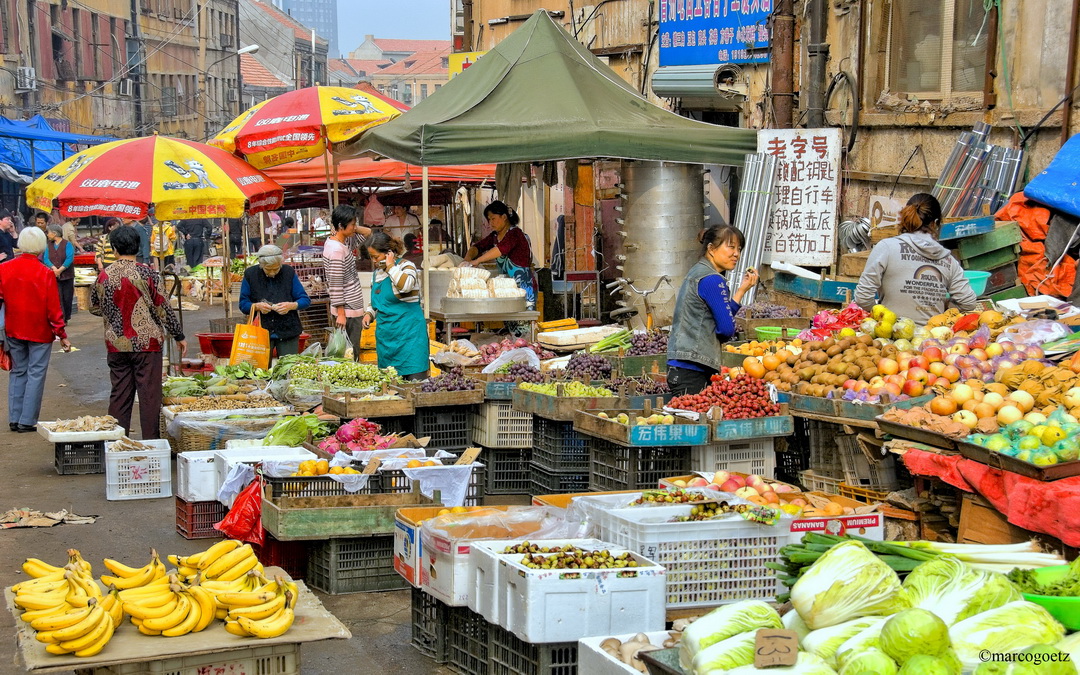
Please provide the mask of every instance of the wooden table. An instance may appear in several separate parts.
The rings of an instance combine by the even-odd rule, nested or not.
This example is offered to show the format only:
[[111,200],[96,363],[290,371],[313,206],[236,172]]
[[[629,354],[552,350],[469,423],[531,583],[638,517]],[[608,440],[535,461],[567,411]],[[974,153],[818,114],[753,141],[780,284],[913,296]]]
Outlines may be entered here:
[[[476,314],[454,313],[449,313],[437,310],[432,310],[428,313],[432,319],[443,322],[447,345],[452,341],[452,325],[468,322],[475,323],[517,321],[533,324],[539,319],[540,315],[539,311],[527,311],[507,313]],[[535,340],[535,324],[529,330],[529,340]]]

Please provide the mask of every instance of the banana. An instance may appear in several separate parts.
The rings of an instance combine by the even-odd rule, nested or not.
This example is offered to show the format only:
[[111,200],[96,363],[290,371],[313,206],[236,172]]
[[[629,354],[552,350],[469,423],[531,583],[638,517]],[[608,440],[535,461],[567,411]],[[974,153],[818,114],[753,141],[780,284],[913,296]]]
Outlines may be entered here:
[[188,566],[194,566],[201,570],[205,570],[217,561],[221,557],[233,551],[241,546],[241,542],[237,540],[225,540],[215,544],[201,554],[197,554],[194,556],[189,556],[183,563]]
[[265,620],[253,620],[246,617],[239,617],[238,622],[242,628],[254,637],[265,639],[277,637],[285,633],[291,626],[294,620],[294,613],[292,609],[286,607],[278,613]]
[[164,566],[160,561],[155,554],[150,564],[145,567],[136,575],[129,577],[115,577],[104,575],[101,578],[102,582],[121,590],[127,590],[144,586],[157,579],[166,575],[166,571]]
[[52,592],[48,594],[24,594],[14,597],[14,603],[19,607],[26,610],[38,610],[58,607],[66,602],[67,595],[62,588],[60,593]]
[[81,637],[92,631],[101,621],[106,615],[103,608],[95,602],[90,612],[80,621],[70,626],[53,631],[52,634],[56,639],[57,642],[64,643]]
[[39,578],[54,574],[63,571],[63,567],[54,566],[36,558],[27,558],[22,565],[23,572],[34,578]]
[[19,617],[24,621],[29,623],[39,618],[41,618],[63,614],[76,608],[73,607],[65,602],[59,605],[45,609],[33,610],[29,610],[22,613]]
[[180,596],[188,600],[189,608],[187,615],[180,623],[173,627],[168,629],[162,630],[162,635],[168,637],[175,637],[184,635],[192,632],[197,625],[201,623],[202,619],[202,611],[199,602],[189,593]]
[[176,556],[178,563],[183,565],[197,568],[199,563],[208,551],[204,551],[199,553],[184,557],[185,556]]
[[69,556],[69,564],[74,564],[82,568],[87,574],[91,574],[92,570],[91,564],[83,559],[80,552],[76,549],[69,549],[67,552]]
[[64,648],[59,644],[55,643],[51,643],[46,645],[45,649],[48,653],[56,655],[64,655],[70,653],[70,651]]
[[191,603],[187,598],[185,594],[178,594],[178,604],[171,612],[162,617],[149,618],[143,620],[142,626],[150,630],[164,631],[180,624],[189,613]]
[[178,568],[184,565],[180,556],[174,554],[170,554],[166,556],[168,562]]
[[223,621],[227,619],[228,614],[228,610],[225,608],[220,608],[220,607],[215,610],[215,618]]
[[43,576],[32,578],[16,584],[11,587],[12,592],[28,591],[32,589],[42,588],[56,583],[65,581],[64,574],[66,570],[60,568],[60,570]]
[[85,607],[63,613],[46,616],[35,619],[29,622],[31,627],[37,631],[53,631],[68,627],[73,625],[87,616],[93,608],[89,607]]
[[114,625],[110,616],[101,609],[100,618],[90,631],[83,635],[71,640],[59,642],[61,646],[70,651],[76,652],[87,648],[98,641],[106,632],[114,628]]
[[113,559],[105,558],[103,561],[105,567],[116,576],[122,578],[130,578],[146,571],[146,566],[139,568],[134,568],[123,564]]
[[74,578],[76,575],[70,571],[66,574],[68,575],[69,589],[65,600],[70,604],[77,607],[84,607],[88,605],[90,596],[86,591]]
[[238,621],[227,621],[225,624],[226,631],[231,634],[242,637],[250,637],[251,635],[240,625]]
[[103,622],[105,626],[104,632],[91,642],[80,649],[74,651],[75,656],[84,658],[93,656],[97,654],[108,644],[118,625],[108,615]]
[[[237,564],[224,572],[217,577],[221,580],[228,580],[241,578],[260,565],[258,560],[253,553]],[[257,579],[248,576],[247,587],[249,592],[257,589],[259,583]]]
[[191,567],[182,565],[177,567],[177,573],[185,577],[189,578],[193,578],[197,576],[199,572],[198,568]]
[[[13,586],[12,590],[16,595],[21,594],[39,594],[48,593],[64,587],[68,584],[68,580],[62,577],[61,579],[42,582],[36,579]],[[30,583],[32,582],[41,582],[39,583]]]
[[290,594],[288,598],[288,607],[294,610],[299,596],[299,587],[294,581],[284,581],[281,577],[277,577],[278,583],[284,583],[288,594]]
[[263,591],[252,593],[245,592],[237,593],[218,593],[215,599],[219,606],[225,606],[230,608],[247,607],[252,607],[257,605],[261,605],[274,599],[275,593],[273,589],[269,592]]
[[117,628],[123,622],[124,616],[123,604],[119,597],[118,591],[114,589],[102,600],[102,605],[106,612],[109,613],[114,623]]
[[145,626],[139,624],[138,629],[139,632],[145,635],[156,636],[161,635],[161,631],[147,629]]
[[214,562],[205,567],[201,568],[205,579],[217,579],[225,581],[237,579],[252,568],[250,566],[241,573],[228,579],[220,578],[219,575],[233,569],[240,563],[250,557],[254,557],[253,550],[249,544],[245,544],[228,552],[214,560]]
[[128,615],[143,621],[154,618],[161,618],[175,611],[180,600],[173,593],[173,597],[165,604],[155,607],[148,607],[133,603],[124,603],[123,608]]
[[286,606],[286,598],[283,592],[270,601],[256,606],[235,608],[229,611],[229,619],[238,619],[242,616],[254,620],[261,620],[269,618]]
[[210,593],[198,586],[193,586],[189,590],[192,597],[198,604],[201,618],[191,632],[200,632],[209,626],[215,618],[217,608],[215,604],[214,598]]
[[156,595],[169,588],[173,581],[168,577],[160,577],[146,585],[130,589],[117,589],[121,599],[125,600]]

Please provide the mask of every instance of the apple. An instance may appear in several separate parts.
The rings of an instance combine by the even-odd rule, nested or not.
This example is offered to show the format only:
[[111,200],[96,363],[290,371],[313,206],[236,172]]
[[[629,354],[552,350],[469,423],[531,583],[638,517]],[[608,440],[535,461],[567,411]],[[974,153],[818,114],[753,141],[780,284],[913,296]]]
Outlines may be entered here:
[[720,491],[734,493],[738,490],[743,488],[744,486],[735,481],[733,478],[730,478],[726,481],[720,485]]
[[897,374],[891,375],[886,378],[887,383],[896,385],[897,387],[901,387],[906,378],[898,373]]
[[[938,381],[942,379],[935,375],[931,373],[927,377],[926,388],[928,388],[933,386]],[[943,384],[946,381],[942,380]]]
[[891,382],[885,385],[885,389],[892,397],[899,396],[902,392],[902,385],[898,385]]
[[749,474],[746,478],[746,484],[749,486],[753,486],[755,487],[760,484],[764,484],[765,482],[762,477],[756,474]]
[[985,351],[988,357],[993,358],[1000,355],[1004,353],[1004,347],[1000,344],[995,342],[988,345],[985,349]]
[[957,422],[966,426],[970,429],[974,429],[978,425],[979,419],[974,412],[966,410],[961,410],[953,415],[952,419]]
[[1080,387],[1073,387],[1066,391],[1063,397],[1063,401],[1066,406],[1071,409],[1080,407]]
[[896,360],[889,358],[883,358],[878,360],[877,369],[882,375],[889,376],[897,374],[900,369],[898,362]]
[[912,359],[911,355],[901,355],[898,361],[899,367],[901,371],[905,371],[909,369]]
[[943,416],[949,416],[957,412],[958,406],[955,401],[944,396],[938,396],[930,401],[930,410],[935,414]]
[[853,390],[857,392],[867,389],[870,385],[862,380],[858,380]]
[[679,479],[677,479],[673,481],[673,485],[677,486],[678,487],[683,488],[687,487],[687,482],[683,480]]
[[719,485],[727,481],[731,476],[731,475],[728,471],[720,470],[714,473],[713,477],[712,482]]
[[979,361],[987,361],[989,358],[988,353],[983,349],[979,348],[975,348],[970,351],[970,357],[975,359]]
[[958,368],[952,365],[947,365],[941,375],[947,380],[952,383],[959,381],[961,374]]
[[935,361],[930,363],[929,368],[929,372],[936,376],[942,376],[943,372],[948,366],[944,362],[940,361]]
[[700,487],[705,487],[710,484],[707,480],[701,477],[695,477],[688,483],[689,487],[697,488]]
[[968,354],[970,350],[967,344],[961,343],[957,343],[948,348],[948,352],[951,354],[958,354],[963,355]]
[[1006,426],[1022,419],[1023,419],[1023,413],[1020,409],[1013,405],[1003,405],[998,411],[996,418],[1000,426]]
[[844,389],[850,390],[854,390],[859,381],[852,379],[848,379],[842,385]]
[[930,361],[924,356],[920,355],[912,358],[909,365],[912,368],[919,368],[925,370],[929,368]]
[[941,362],[946,354],[938,347],[928,347],[922,351],[922,356],[927,359],[930,363]]
[[705,487],[705,489],[709,490],[718,491],[722,491],[719,485],[714,484],[710,484]]
[[780,499],[776,492],[772,491],[768,491],[762,495],[763,498],[767,504],[780,504]]
[[730,476],[730,480],[734,480],[741,487],[746,485],[746,479],[742,476],[737,474],[733,474]]
[[976,405],[972,412],[980,419],[991,418],[996,416],[996,409],[991,405],[985,402],[981,402]]
[[1022,390],[1018,390],[1010,393],[1006,398],[1022,411],[1028,414],[1034,408],[1035,402],[1034,397],[1028,392]]
[[949,397],[959,406],[974,398],[974,391],[968,384],[956,384],[949,393]]
[[[879,375],[872,378],[868,384],[872,388],[882,388],[885,384],[885,379]],[[1080,399],[1078,399],[1078,405],[1080,405]]]
[[925,387],[924,382],[917,380],[907,380],[902,389],[902,393],[911,397],[917,397],[923,394]]
[[997,393],[993,392],[984,393],[983,402],[993,407],[995,411],[1000,409],[1005,403],[1004,397]]
[[735,495],[742,498],[747,499],[750,497],[760,497],[760,494],[754,488],[750,487],[743,487],[736,490]]
[[928,380],[929,374],[925,369],[917,367],[909,369],[907,377],[908,381],[915,380],[925,385]]
[[803,507],[809,506],[808,505],[807,501],[801,498],[794,498],[788,503],[794,506]]

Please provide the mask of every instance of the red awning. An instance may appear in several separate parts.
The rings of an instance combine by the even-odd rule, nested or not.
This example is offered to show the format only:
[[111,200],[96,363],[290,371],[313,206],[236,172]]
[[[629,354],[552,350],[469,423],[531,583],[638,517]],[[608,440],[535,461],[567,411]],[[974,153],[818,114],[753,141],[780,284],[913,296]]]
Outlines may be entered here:
[[[421,167],[386,159],[377,161],[369,158],[351,158],[340,162],[338,169],[339,184],[343,186],[356,183],[399,182],[406,180],[406,176],[418,186],[422,173]],[[264,172],[284,187],[313,186],[325,187],[327,182],[325,162],[313,159],[305,162],[295,162],[265,169]],[[443,167],[429,167],[429,181],[445,183],[494,181],[496,166],[491,164]]]

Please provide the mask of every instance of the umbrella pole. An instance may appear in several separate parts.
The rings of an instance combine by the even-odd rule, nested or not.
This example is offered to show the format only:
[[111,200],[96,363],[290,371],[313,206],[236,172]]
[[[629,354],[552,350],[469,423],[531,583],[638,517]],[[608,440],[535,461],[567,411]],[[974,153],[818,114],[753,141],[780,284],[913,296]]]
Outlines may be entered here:
[[421,228],[423,247],[422,257],[423,273],[423,291],[422,295],[425,321],[429,318],[431,298],[429,292],[429,279],[428,228],[426,224],[430,221],[429,212],[429,179],[428,168],[425,164],[422,168],[422,207],[423,219]]
[[339,203],[339,159],[335,155],[333,162],[333,205],[336,207]]
[[330,210],[333,211],[334,207],[334,196],[332,192],[332,184],[330,164],[330,160],[328,155],[329,149],[323,154],[324,160],[324,165],[326,176],[327,191],[328,205]]
[[223,299],[225,307],[225,318],[227,322],[231,317],[231,300],[230,296],[231,276],[231,242],[229,236],[230,225],[228,219],[223,219],[223,264],[221,269],[223,288]]

